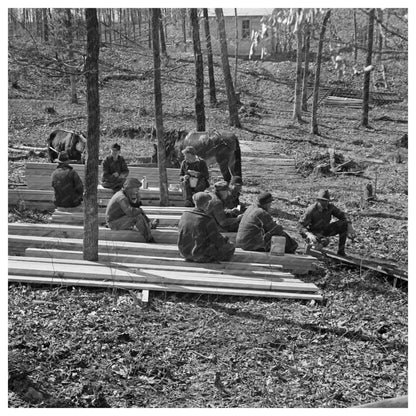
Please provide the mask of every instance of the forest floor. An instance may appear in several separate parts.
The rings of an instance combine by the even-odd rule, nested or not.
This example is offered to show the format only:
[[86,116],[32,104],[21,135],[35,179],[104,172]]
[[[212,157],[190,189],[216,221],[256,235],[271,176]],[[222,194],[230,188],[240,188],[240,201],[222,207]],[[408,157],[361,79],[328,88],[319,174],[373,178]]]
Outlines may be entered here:
[[[142,305],[135,292],[9,284],[9,407],[348,407],[408,393],[408,297],[406,284],[395,289],[383,274],[321,260],[316,270],[302,279],[314,283],[324,292],[325,302],[241,298],[237,297],[154,293],[149,308]],[[310,112],[303,113],[304,124],[292,121],[294,62],[243,61],[238,64],[237,88],[241,96],[241,129],[230,128],[222,72],[217,60],[215,66],[218,106],[213,108],[206,103],[207,128],[234,131],[241,142],[243,159],[244,200],[251,203],[262,190],[269,190],[276,198],[275,206],[277,217],[289,231],[295,228],[297,219],[322,187],[329,190],[335,204],[349,213],[358,235],[355,242],[348,241],[347,253],[393,262],[403,269],[408,268],[408,148],[397,145],[407,130],[407,62],[390,62],[390,89],[403,98],[403,102],[371,107],[369,128],[360,127],[361,109],[321,105],[318,115],[320,136],[309,134]],[[152,155],[154,139],[145,134],[154,123],[152,61],[145,55],[103,48],[101,52],[101,77],[114,73],[137,74],[140,79],[134,81],[110,80],[100,85],[101,130],[100,157],[104,157],[113,141],[119,142],[128,163],[133,164],[142,157]],[[56,126],[86,131],[87,121],[85,90],[79,89],[79,104],[69,104],[68,87],[61,79],[52,80],[33,75],[20,80],[19,89],[9,88],[9,145],[45,146],[47,136]],[[194,129],[194,64],[192,54],[171,54],[162,69],[164,130]],[[312,173],[316,165],[329,162],[329,148],[335,148],[337,163],[352,160],[362,175]],[[295,158],[299,178],[282,180],[266,165],[272,158]],[[49,221],[51,213],[10,209],[9,221]],[[9,161],[9,187],[24,182],[24,161]],[[330,64],[325,63],[321,77],[323,85],[336,86]],[[367,204],[363,200],[363,188],[368,181],[374,185],[375,199]],[[361,80],[349,78],[342,87],[361,89]],[[47,161],[32,155],[28,160]],[[336,238],[329,247],[336,248]]]

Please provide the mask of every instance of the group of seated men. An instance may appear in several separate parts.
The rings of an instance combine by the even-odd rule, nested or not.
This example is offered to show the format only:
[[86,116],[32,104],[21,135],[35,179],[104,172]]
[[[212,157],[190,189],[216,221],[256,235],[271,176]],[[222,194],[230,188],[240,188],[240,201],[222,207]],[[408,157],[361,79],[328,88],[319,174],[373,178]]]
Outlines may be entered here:
[[[271,248],[272,236],[285,236],[285,253],[295,253],[299,244],[275,221],[270,213],[273,197],[269,192],[261,192],[255,202],[247,207],[239,201],[242,184],[240,176],[233,176],[229,184],[224,180],[214,183],[214,192],[208,192],[209,185],[209,173],[205,161],[196,155],[194,148],[188,146],[183,152],[185,157],[180,169],[180,179],[183,183],[185,198],[185,205],[193,208],[183,213],[178,226],[178,246],[180,254],[188,261],[205,262],[230,260],[237,246],[244,250],[269,252]],[[155,243],[151,229],[156,228],[158,220],[150,221],[141,207],[139,192],[142,183],[137,178],[129,178],[127,165],[120,153],[120,146],[116,143],[103,163],[103,172],[102,185],[115,191],[106,208],[106,223],[109,228],[115,230],[135,229],[142,234],[146,242]],[[307,208],[299,221],[299,232],[310,244],[322,247],[329,243],[328,237],[339,235],[338,255],[345,256],[345,247],[347,236],[353,234],[351,223],[346,214],[330,202],[329,191],[323,190],[318,193],[316,202]],[[52,176],[52,185],[55,191],[55,205],[59,207],[74,207],[82,204],[83,187],[82,182],[77,173],[69,164],[66,152],[60,152],[58,159],[58,165]],[[222,235],[221,232],[236,232],[236,241],[235,245]],[[338,220],[332,222],[332,216]]]

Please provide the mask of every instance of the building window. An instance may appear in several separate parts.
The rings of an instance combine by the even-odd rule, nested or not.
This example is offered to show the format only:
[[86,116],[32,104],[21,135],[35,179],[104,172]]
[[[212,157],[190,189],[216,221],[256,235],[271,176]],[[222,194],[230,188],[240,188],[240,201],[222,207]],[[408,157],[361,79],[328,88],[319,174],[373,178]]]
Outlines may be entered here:
[[250,39],[250,20],[242,20],[242,39]]

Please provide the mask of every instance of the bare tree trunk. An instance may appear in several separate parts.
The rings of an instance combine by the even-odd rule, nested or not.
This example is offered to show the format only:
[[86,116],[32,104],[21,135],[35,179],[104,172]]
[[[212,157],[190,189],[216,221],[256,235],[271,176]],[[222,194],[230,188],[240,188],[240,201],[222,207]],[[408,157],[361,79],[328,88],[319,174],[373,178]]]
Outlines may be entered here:
[[358,63],[357,62],[358,49],[357,36],[357,24],[356,13],[356,9],[353,9],[353,17],[354,35],[354,64]]
[[222,66],[226,88],[228,100],[229,112],[229,124],[236,127],[241,128],[241,124],[239,119],[237,102],[233,83],[230,71],[228,53],[226,37],[225,26],[223,11],[221,8],[216,8],[215,11],[218,23],[218,28],[220,40],[221,56],[222,62]]
[[152,9],[148,9],[148,46],[150,50],[152,47],[152,27],[151,20],[152,22],[151,13]]
[[312,115],[311,122],[311,133],[318,135],[319,133],[318,129],[317,116],[318,102],[320,83],[320,75],[322,56],[323,45],[327,24],[331,14],[331,8],[326,13],[323,20],[320,33],[318,47],[316,62],[314,86],[313,99]]
[[182,17],[182,27],[183,41],[185,45],[186,43],[187,38],[186,33],[186,9],[181,9]]
[[217,105],[216,92],[215,84],[214,69],[212,49],[210,30],[208,15],[208,9],[204,7],[203,11],[206,42],[207,48],[208,70],[209,80],[210,100],[211,106],[215,107]]
[[[361,125],[365,127],[369,127],[369,122],[368,118],[369,114],[369,105],[370,87],[370,83],[371,71],[369,70],[364,73],[363,97],[362,118]],[[374,8],[370,10],[368,24],[368,41],[367,48],[366,67],[371,66],[372,62],[373,43],[374,31],[375,10]]]
[[299,122],[302,120],[301,115],[301,103],[302,95],[301,97],[302,77],[302,34],[300,28],[300,24],[297,33],[297,59],[296,72],[295,91],[294,102],[293,119]]
[[383,29],[382,25],[383,19],[383,9],[379,9],[377,10],[378,14],[378,52],[377,61],[380,65],[382,60],[383,40]]
[[152,8],[152,27],[153,51],[154,73],[154,97],[155,109],[156,131],[158,149],[157,149],[160,183],[160,206],[169,206],[168,183],[166,165],[166,153],[164,140],[163,125],[162,99],[161,80],[161,66],[159,37],[161,13],[159,8]]
[[161,51],[163,55],[163,56],[167,57],[166,44],[164,30],[162,15],[159,22],[160,32],[160,37]]
[[310,27],[307,22],[305,25],[305,35],[304,65],[303,81],[302,94],[302,111],[307,111],[308,88],[309,70],[309,63],[310,41]]
[[67,8],[66,11],[66,17],[65,21],[66,25],[66,33],[68,49],[68,58],[70,65],[70,74],[71,98],[70,102],[73,104],[77,104],[78,102],[76,86],[76,77],[74,73],[74,68],[73,61],[74,57],[73,46],[73,33],[72,16],[71,9]]
[[238,23],[237,8],[234,9],[235,13],[235,74],[234,79],[235,91],[238,91],[237,84],[237,79],[238,59]]
[[195,66],[195,76],[196,88],[195,103],[196,123],[197,131],[205,131],[205,125],[206,121],[205,119],[204,96],[204,82],[203,63],[199,32],[198,11],[194,8],[190,8],[189,11],[193,37],[193,43]]
[[100,135],[100,116],[99,99],[98,76],[99,40],[99,30],[96,9],[85,9],[87,29],[87,52],[85,70],[87,93],[88,129],[87,138],[87,157],[85,169],[84,215],[84,225],[83,256],[84,260],[98,261],[98,211],[97,196],[98,174],[99,147]]
[[43,38],[44,42],[48,42],[49,40],[49,31],[48,16],[48,12],[47,14],[48,9],[44,8],[42,9],[43,23]]

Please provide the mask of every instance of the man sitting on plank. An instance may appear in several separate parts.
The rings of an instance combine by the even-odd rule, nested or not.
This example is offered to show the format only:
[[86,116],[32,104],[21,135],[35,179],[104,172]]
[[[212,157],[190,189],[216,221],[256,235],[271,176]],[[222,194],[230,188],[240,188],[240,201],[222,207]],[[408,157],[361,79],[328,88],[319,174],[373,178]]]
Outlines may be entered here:
[[[337,254],[341,256],[345,256],[345,245],[348,234],[353,238],[356,234],[352,227],[351,223],[346,214],[330,202],[329,190],[320,190],[317,197],[317,201],[313,204],[309,206],[299,220],[299,229],[300,233],[307,241],[318,249],[324,246],[328,245],[329,241],[327,237],[339,235],[339,241]],[[331,222],[333,216],[338,220]]]
[[102,167],[103,170],[102,181],[101,183],[104,188],[110,188],[115,192],[119,191],[122,187],[129,173],[129,170],[126,163],[124,158],[120,154],[121,146],[116,142],[111,148],[111,154],[106,157],[103,162]]
[[238,230],[236,240],[236,246],[244,250],[261,251],[270,251],[271,245],[271,236],[283,236],[286,238],[285,253],[294,253],[298,245],[296,241],[290,237],[287,233],[283,231],[283,227],[275,222],[269,212],[274,199],[269,192],[263,192],[258,197],[257,202],[249,206],[243,215]]
[[231,212],[237,215],[242,213],[248,208],[245,204],[240,201],[240,197],[243,183],[242,182],[242,178],[239,176],[232,176],[229,185],[229,193],[225,202],[225,212]]
[[135,178],[128,178],[124,183],[123,188],[114,194],[107,205],[106,212],[106,222],[110,229],[115,230],[125,230],[136,229],[143,235],[146,242],[151,243],[155,242],[151,232],[151,228],[155,228],[157,224],[157,220],[151,223],[151,222],[140,207],[139,188],[142,186],[140,181]]
[[54,189],[54,203],[56,207],[71,208],[80,207],[83,199],[83,184],[78,174],[69,164],[69,157],[66,151],[64,151],[59,153],[58,158],[58,165],[51,176],[52,182],[52,186]]
[[220,231],[235,232],[237,231],[242,215],[232,211],[226,209],[225,205],[227,198],[229,194],[229,190],[228,183],[222,180],[215,183],[214,186],[214,192],[208,208],[208,214],[212,216],[220,230]]
[[193,195],[194,209],[183,213],[178,225],[179,231],[178,244],[179,252],[187,261],[204,262],[226,261],[230,260],[234,253],[235,247],[232,243],[228,241],[228,238],[221,235],[213,218],[207,214],[208,207],[211,197],[209,193],[203,192],[199,192]]
[[205,161],[197,156],[196,153],[195,148],[191,146],[187,146],[182,152],[185,158],[181,163],[180,172],[180,179],[183,184],[185,196],[185,207],[193,207],[192,195],[198,192],[204,191],[206,189],[210,186],[209,181],[209,174],[207,165]]

